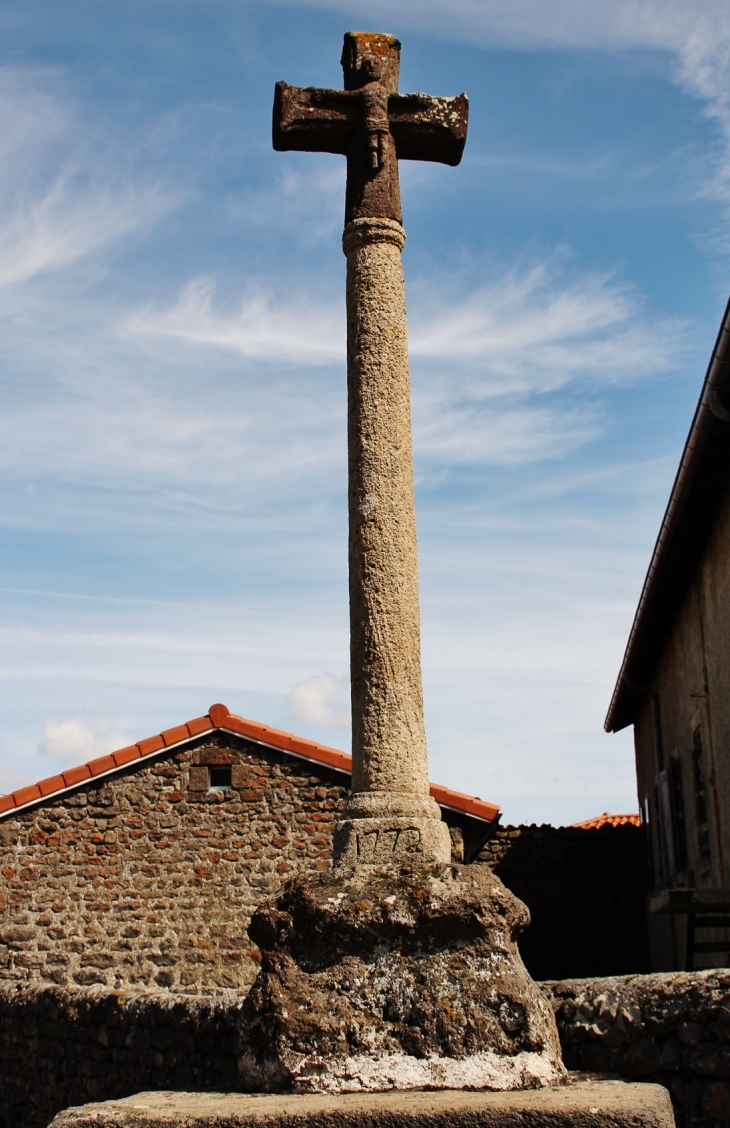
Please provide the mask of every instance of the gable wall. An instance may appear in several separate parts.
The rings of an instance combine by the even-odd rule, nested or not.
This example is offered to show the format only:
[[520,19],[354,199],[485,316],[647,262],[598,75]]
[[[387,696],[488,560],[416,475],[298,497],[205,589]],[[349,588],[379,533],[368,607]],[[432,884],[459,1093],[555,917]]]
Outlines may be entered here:
[[[276,890],[284,877],[300,869],[322,868],[330,864],[332,828],[347,795],[348,776],[225,734],[210,736],[114,777],[86,784],[74,792],[0,822],[0,980],[88,986],[159,988],[188,993],[224,993],[248,987],[257,973],[256,954],[245,931],[253,908],[262,896]],[[208,792],[206,763],[232,764],[232,791]]]

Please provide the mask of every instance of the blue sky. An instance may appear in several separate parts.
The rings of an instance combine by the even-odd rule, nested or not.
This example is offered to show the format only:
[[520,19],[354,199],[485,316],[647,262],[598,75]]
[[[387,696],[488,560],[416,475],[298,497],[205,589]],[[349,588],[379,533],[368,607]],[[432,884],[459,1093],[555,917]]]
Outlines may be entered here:
[[730,285],[730,24],[722,0],[568,0],[274,3],[237,0],[6,0],[0,12],[0,476],[1,792],[205,712],[217,699],[246,716],[348,748],[343,213],[344,163],[340,157],[271,151],[270,116],[274,81],[339,86],[341,37],[348,28],[394,32],[403,42],[401,89],[470,96],[472,121],[460,168],[402,164],[422,596],[424,678],[432,779],[500,803],[506,821],[567,822],[636,807],[630,732],[606,737],[601,727],[656,532]]

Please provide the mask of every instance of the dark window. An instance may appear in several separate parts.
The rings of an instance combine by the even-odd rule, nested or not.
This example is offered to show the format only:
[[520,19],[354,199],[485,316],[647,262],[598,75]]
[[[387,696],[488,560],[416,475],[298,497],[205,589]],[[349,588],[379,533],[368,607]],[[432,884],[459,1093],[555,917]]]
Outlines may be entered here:
[[692,744],[692,754],[694,773],[695,811],[697,828],[698,846],[700,858],[710,860],[710,845],[707,804],[704,761],[701,730],[699,726],[693,731]]
[[231,767],[209,767],[209,789],[221,791],[231,789],[232,783]]
[[683,794],[683,785],[681,763],[677,756],[670,756],[669,765],[669,782],[671,794],[673,817],[677,869],[681,871],[685,870],[687,866],[687,852],[685,814]]
[[678,869],[676,856],[675,833],[675,825],[670,782],[668,772],[664,770],[659,773],[658,780],[658,793],[662,840],[665,872],[663,876],[665,880],[670,880]]
[[657,877],[654,870],[654,853],[652,839],[652,818],[649,798],[648,797],[643,800],[641,807],[641,821],[647,867],[647,890],[653,890],[657,883]]

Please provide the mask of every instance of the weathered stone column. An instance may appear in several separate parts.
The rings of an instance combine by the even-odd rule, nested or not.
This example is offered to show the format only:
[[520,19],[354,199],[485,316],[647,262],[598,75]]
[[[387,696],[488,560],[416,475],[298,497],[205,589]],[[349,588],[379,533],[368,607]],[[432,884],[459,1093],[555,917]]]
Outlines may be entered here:
[[406,235],[399,222],[378,218],[358,218],[347,224],[342,241],[347,260],[349,510],[349,563],[353,760],[353,794],[335,834],[335,864],[379,863],[403,860],[450,861],[450,838],[436,802],[430,797],[421,676],[419,594],[404,277],[400,258]]
[[466,135],[467,99],[397,94],[400,43],[389,35],[354,32],[346,34],[343,52],[344,91],[276,85],[274,112],[274,148],[342,152],[348,160],[344,249],[347,259],[350,615],[353,724],[353,790],[334,837],[334,870],[299,874],[257,908],[247,931],[261,952],[261,970],[244,1004],[240,1051],[241,1083],[251,1089],[333,1092],[396,1089],[546,1087],[565,1078],[553,1013],[522,963],[515,939],[530,918],[527,910],[487,867],[450,864],[450,835],[429,792],[421,681],[418,579],[405,300],[401,253],[405,241],[398,185],[399,158],[459,162]]

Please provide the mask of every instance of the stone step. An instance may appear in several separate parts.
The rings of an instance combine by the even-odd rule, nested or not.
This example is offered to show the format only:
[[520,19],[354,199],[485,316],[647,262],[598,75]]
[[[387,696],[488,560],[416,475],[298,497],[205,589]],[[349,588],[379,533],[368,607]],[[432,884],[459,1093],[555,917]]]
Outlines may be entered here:
[[268,1128],[674,1128],[674,1119],[668,1091],[660,1085],[617,1081],[571,1080],[566,1084],[545,1089],[498,1092],[453,1090],[301,1095],[186,1092],[146,1092],[122,1099],[72,1107],[58,1114],[49,1128]]

